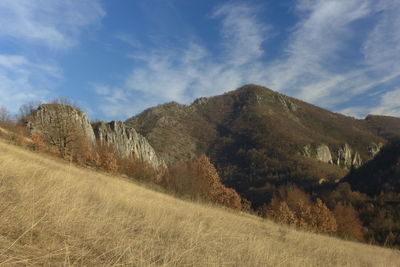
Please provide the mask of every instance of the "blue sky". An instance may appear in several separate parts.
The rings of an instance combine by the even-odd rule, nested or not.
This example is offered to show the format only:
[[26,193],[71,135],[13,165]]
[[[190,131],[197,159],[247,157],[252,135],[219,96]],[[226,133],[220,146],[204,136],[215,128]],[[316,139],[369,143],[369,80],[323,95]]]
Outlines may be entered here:
[[76,101],[91,118],[125,120],[149,107],[171,101],[189,104],[197,97],[215,95],[232,90],[248,83],[255,83],[334,111],[363,118],[367,113],[400,116],[400,0],[313,0],[283,1],[158,0],[0,0],[0,104],[13,112],[17,112],[20,105],[32,101],[49,101],[58,96],[66,96]]

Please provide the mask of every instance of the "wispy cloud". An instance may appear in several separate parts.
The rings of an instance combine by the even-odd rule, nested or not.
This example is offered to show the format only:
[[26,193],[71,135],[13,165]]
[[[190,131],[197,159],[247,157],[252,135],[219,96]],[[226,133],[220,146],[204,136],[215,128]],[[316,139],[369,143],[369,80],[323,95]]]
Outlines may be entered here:
[[389,115],[394,116],[400,117],[400,88],[386,93],[382,95],[379,105],[371,110],[369,111],[373,114]]
[[115,38],[129,45],[134,48],[139,48],[141,45],[141,43],[135,38],[130,34],[126,33],[119,33],[115,35]]
[[0,36],[12,38],[28,42],[32,44],[43,45],[55,49],[63,49],[68,48],[76,44],[77,38],[84,27],[98,23],[105,14],[105,12],[97,0],[72,0],[68,1],[60,0],[38,0],[34,1],[28,0],[21,0],[17,1],[11,0],[2,0],[0,3],[0,25],[4,25],[0,29]]
[[[400,76],[400,31],[399,2],[394,0],[381,1],[363,0],[342,1],[332,0],[303,0],[298,1],[293,13],[299,18],[286,37],[284,53],[275,57],[271,62],[264,61],[264,55],[268,53],[268,40],[275,37],[272,33],[274,28],[259,19],[259,7],[237,2],[232,2],[216,7],[212,13],[212,18],[220,21],[220,45],[224,52],[219,54],[213,53],[201,42],[190,40],[179,48],[171,49],[139,49],[131,56],[136,66],[116,90],[110,90],[109,96],[121,89],[136,107],[129,110],[135,112],[141,111],[145,107],[173,100],[187,103],[195,97],[212,95],[236,88],[246,83],[257,83],[333,110],[341,110],[361,116],[373,111],[385,111],[359,105],[355,106],[353,100],[366,93],[372,93],[378,88],[390,93],[393,89],[393,84]],[[118,109],[117,105],[104,96],[102,106]],[[397,114],[397,106],[384,113]],[[379,94],[374,96],[384,99],[384,95]],[[359,23],[364,23],[362,33]],[[369,24],[364,22],[368,19]]]
[[51,64],[35,63],[20,55],[0,55],[0,97],[2,105],[6,106],[11,112],[17,112],[20,105],[32,100],[43,100],[49,95],[49,91],[45,88],[50,88],[56,84],[62,76],[61,70],[57,67]]
[[0,41],[11,41],[14,45],[13,54],[3,52],[0,56],[0,103],[15,113],[20,105],[32,100],[44,100],[50,95],[53,88],[63,81],[63,71],[55,62],[52,56],[52,52],[71,48],[77,44],[82,31],[88,27],[99,23],[105,13],[98,0],[73,0],[69,1],[59,0],[39,0],[35,1],[25,0],[1,0],[0,6]]
[[231,3],[220,6],[213,11],[213,18],[222,18],[221,27],[221,35],[223,38],[223,46],[225,49],[228,63],[236,65],[242,65],[259,59],[264,54],[264,50],[262,49],[262,45],[268,35],[268,31],[270,27],[258,21],[256,17],[259,11],[253,7],[242,4],[235,4]]
[[217,7],[213,12],[212,17],[222,21],[220,30],[221,40],[220,46],[225,51],[218,55],[211,53],[203,44],[192,40],[178,48],[163,48],[137,51],[130,56],[137,66],[130,73],[120,87],[108,90],[106,95],[99,94],[102,100],[102,109],[107,111],[106,115],[110,117],[118,111],[127,105],[123,103],[119,105],[113,101],[116,94],[120,94],[121,89],[131,102],[128,116],[130,116],[150,106],[173,100],[186,103],[196,97],[213,95],[225,91],[231,90],[239,85],[246,83],[261,81],[261,74],[262,65],[257,63],[264,53],[262,46],[267,37],[269,26],[261,23],[257,16],[257,11],[254,7],[250,7],[243,4],[228,4]]
[[[385,86],[400,76],[399,56],[400,52],[400,31],[396,26],[399,22],[400,5],[394,1],[386,1],[382,2],[358,0],[348,1],[316,1],[300,1],[298,7],[298,13],[300,20],[290,37],[287,53],[287,58],[277,60],[274,65],[268,67],[272,87],[311,102],[333,109],[338,105],[347,102],[351,105],[353,99],[368,91],[375,90],[377,86]],[[362,36],[357,32],[356,21],[373,17],[377,22],[366,36]],[[359,59],[355,55],[352,63],[343,55],[343,51],[349,51],[353,54],[357,54],[357,49],[351,47],[354,43],[354,38],[364,38],[359,51]],[[350,107],[341,110],[363,115],[373,111],[367,107]]]

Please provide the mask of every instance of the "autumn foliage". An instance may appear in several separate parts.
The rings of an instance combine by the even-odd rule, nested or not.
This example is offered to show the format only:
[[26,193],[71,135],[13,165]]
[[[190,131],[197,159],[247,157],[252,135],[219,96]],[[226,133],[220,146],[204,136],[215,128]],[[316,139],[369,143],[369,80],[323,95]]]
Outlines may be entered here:
[[45,149],[46,147],[46,143],[44,141],[42,134],[38,133],[40,132],[36,132],[31,135],[32,143],[32,149],[34,150],[38,150],[40,151]]
[[310,230],[323,233],[333,233],[337,231],[337,223],[333,213],[328,208],[320,199],[316,199],[315,203],[313,203],[308,195],[298,188],[294,186],[280,188],[273,198],[270,204],[262,207],[261,210],[262,215],[269,217],[280,223],[283,223]]
[[333,212],[336,218],[338,227],[337,230],[337,234],[345,238],[354,239],[361,241],[365,240],[364,239],[364,235],[362,227],[362,223],[358,217],[357,211],[350,205],[344,205],[339,203],[334,208]]
[[150,164],[141,161],[132,157],[124,159],[120,159],[118,164],[119,166],[119,172],[123,173],[124,174],[137,180],[144,181],[155,181],[157,176],[159,175],[157,171]]
[[176,165],[170,168],[168,172],[163,177],[161,183],[167,188],[179,194],[185,194],[191,196],[189,197],[210,201],[224,205],[234,209],[242,209],[242,200],[241,198],[234,189],[225,187],[221,182],[220,178],[215,168],[208,158],[204,154],[193,161]]

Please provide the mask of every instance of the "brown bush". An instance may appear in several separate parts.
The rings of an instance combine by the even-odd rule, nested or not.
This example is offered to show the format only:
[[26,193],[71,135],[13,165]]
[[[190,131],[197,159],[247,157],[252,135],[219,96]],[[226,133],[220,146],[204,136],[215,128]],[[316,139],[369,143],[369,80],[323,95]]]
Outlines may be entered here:
[[118,169],[117,159],[116,158],[114,153],[110,152],[105,152],[101,154],[100,155],[100,159],[101,165],[100,165],[104,170],[109,171],[117,171]]
[[100,168],[104,170],[113,172],[118,171],[119,167],[118,163],[119,159],[115,150],[111,145],[105,144],[98,142],[93,151],[88,156],[90,161],[95,167]]
[[154,181],[157,177],[157,171],[149,164],[141,161],[134,158],[130,158],[126,159],[121,159],[119,163],[119,171],[129,177],[133,178],[137,180],[146,181]]
[[288,187],[283,187],[278,190],[272,199],[270,204],[262,207],[260,213],[265,216],[270,217],[280,223],[284,223],[298,227],[311,230],[317,232],[329,233],[336,232],[337,229],[336,220],[333,214],[321,200],[317,199],[315,204],[312,203],[308,195],[298,188],[294,186],[286,186]]
[[335,207],[333,212],[335,216],[337,223],[337,233],[341,236],[345,238],[355,239],[360,241],[364,241],[364,236],[363,231],[362,224],[359,218],[356,210],[350,205],[337,204]]
[[315,205],[313,206],[313,210],[312,214],[313,218],[313,223],[311,226],[311,228],[318,232],[331,233],[332,233],[336,232],[338,227],[337,222],[334,215],[322,201],[323,200],[317,199]]
[[93,148],[84,137],[77,140],[77,141],[74,145],[74,158],[77,164],[83,166],[90,164],[91,161],[93,156],[92,154],[95,153],[95,152]]
[[182,195],[188,195],[193,198],[206,200],[218,203],[234,209],[242,209],[242,200],[235,190],[224,186],[221,182],[220,178],[214,166],[204,154],[191,162],[177,164],[171,167],[162,178],[161,183],[163,185],[168,189]]
[[32,143],[32,149],[35,150],[44,150],[46,147],[46,145],[43,138],[42,134],[38,133],[40,132],[36,132],[31,135]]
[[291,225],[297,225],[298,221],[295,214],[294,213],[289,207],[285,201],[280,202],[275,200],[274,199],[269,209],[265,210],[266,214],[271,217],[274,218],[275,221],[279,223]]

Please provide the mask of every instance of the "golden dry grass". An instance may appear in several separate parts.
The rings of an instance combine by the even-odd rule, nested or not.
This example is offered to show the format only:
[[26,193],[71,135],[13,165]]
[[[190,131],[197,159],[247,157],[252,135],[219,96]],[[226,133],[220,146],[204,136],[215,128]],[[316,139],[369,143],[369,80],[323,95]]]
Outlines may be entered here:
[[123,179],[76,167],[0,142],[0,266],[181,266],[383,266],[400,266],[400,252],[368,245],[344,241],[335,238],[298,231],[246,214],[238,214],[222,208],[183,201],[161,193],[152,191]]

